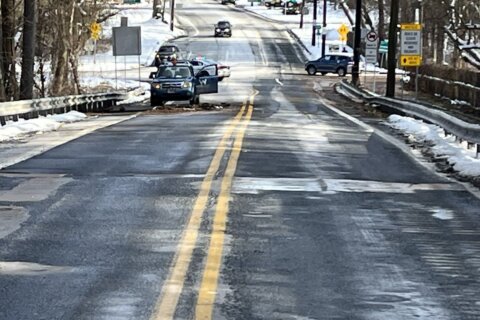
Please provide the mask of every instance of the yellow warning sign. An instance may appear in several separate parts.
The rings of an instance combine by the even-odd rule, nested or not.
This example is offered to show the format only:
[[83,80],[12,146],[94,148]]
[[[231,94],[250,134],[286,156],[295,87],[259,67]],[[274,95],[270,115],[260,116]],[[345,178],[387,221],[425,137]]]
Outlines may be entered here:
[[346,36],[350,30],[346,24],[342,24],[337,30],[340,35],[341,36],[345,37],[346,40]]
[[422,61],[422,56],[418,55],[414,56],[415,55],[404,55],[400,56],[400,62],[401,66],[409,67],[414,66],[420,66]]
[[348,40],[347,39],[347,35],[350,30],[346,24],[342,24],[337,30],[339,34],[339,40],[344,41]]
[[101,29],[101,25],[98,23],[94,22],[90,24],[90,28],[91,38],[97,40],[100,38]]
[[407,24],[401,24],[401,30],[421,30],[422,28],[421,24],[417,23],[409,23]]
[[98,23],[94,22],[90,24],[90,31],[93,33],[98,32],[98,34],[101,30],[101,25]]

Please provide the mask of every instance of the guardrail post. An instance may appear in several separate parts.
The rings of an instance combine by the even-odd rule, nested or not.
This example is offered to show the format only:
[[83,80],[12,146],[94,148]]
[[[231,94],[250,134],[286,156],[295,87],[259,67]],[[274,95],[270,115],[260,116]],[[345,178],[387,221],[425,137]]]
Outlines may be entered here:
[[476,144],[476,151],[475,158],[479,159],[478,158],[478,156],[480,152],[480,145],[478,144]]
[[2,126],[6,125],[6,121],[5,117],[1,116],[3,117],[0,117],[0,122],[1,126]]

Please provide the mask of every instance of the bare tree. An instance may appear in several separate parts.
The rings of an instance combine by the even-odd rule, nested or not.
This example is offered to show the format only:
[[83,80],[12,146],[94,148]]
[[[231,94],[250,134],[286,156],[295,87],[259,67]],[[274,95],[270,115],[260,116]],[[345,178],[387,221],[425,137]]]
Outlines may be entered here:
[[477,16],[480,11],[480,4],[473,2],[468,2],[453,0],[450,1],[448,10],[449,14],[449,22],[445,29],[446,34],[455,45],[455,49],[459,51],[461,58],[468,63],[478,69],[480,69],[480,46],[477,33],[480,32],[480,23],[478,24],[473,23],[473,17]]
[[5,96],[6,100],[15,99],[18,93],[18,86],[16,78],[15,53],[15,16],[16,18],[15,9],[15,0],[2,0],[1,3],[2,29],[2,53],[1,51],[3,66],[3,79],[5,91]]
[[22,51],[22,68],[20,86],[20,99],[33,99],[34,75],[35,44],[36,22],[36,0],[24,0],[23,40]]

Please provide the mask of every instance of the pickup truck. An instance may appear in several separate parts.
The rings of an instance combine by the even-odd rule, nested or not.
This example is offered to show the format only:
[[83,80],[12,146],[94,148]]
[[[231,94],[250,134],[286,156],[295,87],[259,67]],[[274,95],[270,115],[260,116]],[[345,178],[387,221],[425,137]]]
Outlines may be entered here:
[[[218,72],[216,71],[214,75],[207,75],[201,70],[195,73],[191,64],[187,62],[176,62],[174,63],[163,64],[158,67],[157,71],[150,74],[151,81],[151,106],[160,106],[169,101],[177,101],[188,100],[190,105],[200,104],[200,94],[218,93]],[[209,65],[204,68],[210,68],[214,67],[216,70],[216,66]]]

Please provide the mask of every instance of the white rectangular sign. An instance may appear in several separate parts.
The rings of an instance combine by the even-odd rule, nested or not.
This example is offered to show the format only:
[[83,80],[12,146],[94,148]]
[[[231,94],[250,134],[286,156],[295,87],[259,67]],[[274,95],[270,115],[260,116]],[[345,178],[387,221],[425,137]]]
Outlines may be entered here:
[[401,55],[407,55],[422,56],[422,50],[421,46],[422,40],[421,26],[417,24],[401,24]]
[[365,59],[366,63],[376,64],[377,63],[378,51],[378,38],[377,38],[373,41],[366,39],[365,44],[366,42],[365,53]]

